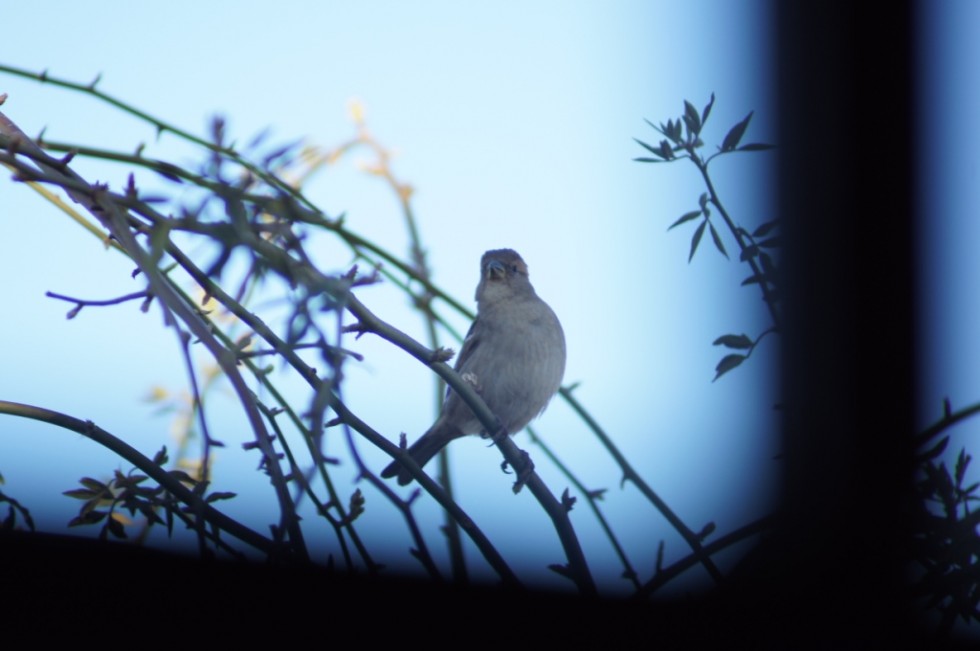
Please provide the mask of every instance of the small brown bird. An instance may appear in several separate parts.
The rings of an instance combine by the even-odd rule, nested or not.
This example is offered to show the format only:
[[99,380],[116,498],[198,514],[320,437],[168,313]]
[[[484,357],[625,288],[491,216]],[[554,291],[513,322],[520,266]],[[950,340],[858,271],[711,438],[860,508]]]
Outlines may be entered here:
[[[537,296],[529,280],[527,265],[517,252],[508,249],[486,251],[481,260],[481,280],[476,289],[477,315],[466,337],[454,367],[464,380],[472,384],[509,434],[518,432],[543,411],[560,386],[566,361],[565,340],[560,322],[549,306]],[[423,436],[408,448],[408,452],[419,466],[423,466],[452,440],[470,434],[486,434],[484,427],[461,398],[449,388],[439,418]],[[409,484],[413,477],[395,460],[383,470],[381,477],[397,476],[399,485]]]

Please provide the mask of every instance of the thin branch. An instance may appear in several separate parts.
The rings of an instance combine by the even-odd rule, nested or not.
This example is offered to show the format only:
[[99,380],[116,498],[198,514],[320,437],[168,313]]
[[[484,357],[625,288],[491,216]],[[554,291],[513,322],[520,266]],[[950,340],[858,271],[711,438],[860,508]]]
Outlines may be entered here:
[[724,577],[705,551],[698,537],[649,486],[626,459],[612,443],[608,436],[595,420],[581,406],[569,390],[562,388],[560,392],[574,409],[585,421],[620,467],[623,473],[623,481],[631,481],[661,513],[685,540],[708,572],[716,582],[721,582]]
[[275,543],[215,509],[165,470],[131,446],[97,426],[91,421],[85,421],[57,412],[39,407],[8,401],[0,400],[0,413],[27,418],[54,425],[80,434],[96,442],[140,469],[165,489],[194,510],[207,522],[222,529],[243,542],[275,558],[280,556],[283,550]]

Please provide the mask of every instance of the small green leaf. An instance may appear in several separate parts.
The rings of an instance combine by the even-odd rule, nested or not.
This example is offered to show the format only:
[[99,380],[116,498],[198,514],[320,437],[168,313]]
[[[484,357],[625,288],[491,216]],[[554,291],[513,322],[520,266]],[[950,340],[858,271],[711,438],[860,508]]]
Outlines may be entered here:
[[205,502],[210,503],[221,500],[225,500],[234,498],[238,495],[233,492],[213,492],[206,497]]
[[185,483],[193,485],[197,483],[197,480],[192,477],[185,471],[177,469],[168,471],[169,475],[182,483]]
[[685,113],[683,117],[686,126],[690,135],[696,137],[700,132],[702,126],[699,113],[691,103],[685,100],[684,104],[685,108]]
[[774,220],[762,224],[753,231],[752,236],[755,238],[763,237],[773,230],[777,226],[778,222]]
[[94,491],[101,492],[108,492],[109,490],[108,486],[101,482],[92,478],[87,477],[83,477],[80,481],[81,484]]
[[763,151],[773,149],[776,147],[773,145],[762,143],[751,143],[738,147],[738,151]]
[[691,247],[689,257],[689,264],[691,261],[696,251],[700,241],[703,235],[705,228],[708,223],[707,221],[703,221],[699,227],[696,230],[692,238]]
[[114,518],[110,518],[107,522],[107,526],[110,533],[115,537],[121,539],[126,539],[127,537],[124,525],[118,520]]
[[709,115],[713,106],[715,99],[715,94],[712,92],[709,102],[703,110],[701,118],[701,122],[702,126],[706,123]]
[[966,454],[965,448],[963,448],[958,456],[955,468],[955,482],[958,487],[961,484],[967,468],[971,460],[971,456]]
[[763,271],[768,275],[771,275],[775,273],[775,266],[772,261],[771,257],[766,253],[762,252],[759,257]]
[[717,346],[719,345],[734,349],[749,349],[754,345],[750,337],[745,334],[738,335],[728,334],[717,338],[713,343],[713,345]]
[[61,494],[76,499],[87,500],[102,494],[100,491],[93,491],[89,489],[73,489],[71,490],[65,491]]
[[655,148],[648,144],[636,138],[633,138],[635,142],[636,142],[643,147],[652,153],[660,157],[663,157],[659,149]]
[[759,249],[757,245],[751,245],[743,249],[740,255],[740,261],[745,261],[759,254]]
[[697,218],[703,213],[699,210],[686,213],[668,227],[668,231],[681,224],[686,222]]
[[754,112],[749,112],[749,114],[740,122],[731,128],[725,137],[721,147],[722,151],[730,151],[736,148],[744,134]]
[[180,183],[184,183],[183,179],[178,176],[169,170],[170,166],[165,164],[158,167],[151,168],[153,171],[167,179],[173,182]]
[[73,518],[68,524],[69,527],[89,525],[98,523],[106,517],[107,512],[103,511],[91,511]]
[[701,123],[700,115],[697,110],[689,101],[685,100],[684,102],[685,110],[685,116],[694,122],[700,129]]
[[739,354],[731,354],[724,357],[719,363],[716,368],[716,376],[712,379],[713,382],[724,374],[740,365],[747,357]]
[[709,228],[714,243],[719,251],[727,258],[729,257],[726,251],[719,235],[713,225],[712,223]]

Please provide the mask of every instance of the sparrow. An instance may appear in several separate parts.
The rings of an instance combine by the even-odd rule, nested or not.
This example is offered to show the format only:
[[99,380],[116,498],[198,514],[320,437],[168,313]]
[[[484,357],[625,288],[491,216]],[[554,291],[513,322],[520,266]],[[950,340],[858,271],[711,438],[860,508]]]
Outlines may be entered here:
[[[537,295],[530,282],[527,265],[518,253],[510,249],[489,250],[481,257],[481,279],[476,289],[477,315],[468,332],[454,367],[463,380],[471,383],[509,435],[518,432],[542,412],[559,388],[563,377],[566,359],[565,339],[560,322],[550,307]],[[470,434],[488,435],[485,428],[458,394],[448,388],[439,419],[406,451],[419,466],[423,466],[452,440]],[[407,485],[413,478],[396,459],[380,473],[385,478],[397,476],[399,485]]]

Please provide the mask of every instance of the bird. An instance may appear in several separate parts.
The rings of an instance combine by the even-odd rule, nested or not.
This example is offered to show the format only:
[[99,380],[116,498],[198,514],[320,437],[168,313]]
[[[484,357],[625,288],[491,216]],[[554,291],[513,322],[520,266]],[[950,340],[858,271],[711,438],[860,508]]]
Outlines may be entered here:
[[[517,252],[511,249],[488,250],[481,258],[479,283],[476,289],[477,314],[465,338],[454,368],[463,380],[471,384],[497,417],[507,434],[514,435],[543,412],[560,387],[566,363],[566,348],[563,330],[556,314],[536,293],[530,282],[527,264]],[[435,423],[406,451],[421,468],[454,439],[471,434],[487,435],[485,428],[458,394],[448,387],[440,414]],[[411,473],[396,459],[381,472],[383,478],[396,477],[399,485],[406,485],[412,481]]]

